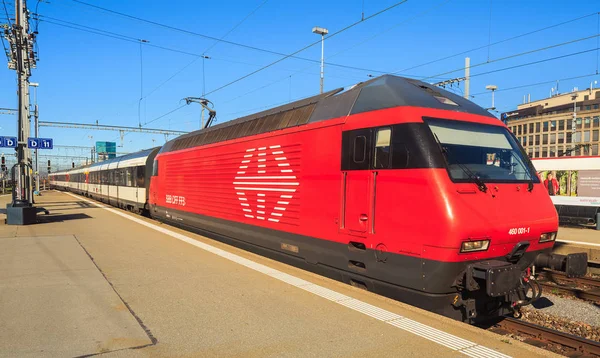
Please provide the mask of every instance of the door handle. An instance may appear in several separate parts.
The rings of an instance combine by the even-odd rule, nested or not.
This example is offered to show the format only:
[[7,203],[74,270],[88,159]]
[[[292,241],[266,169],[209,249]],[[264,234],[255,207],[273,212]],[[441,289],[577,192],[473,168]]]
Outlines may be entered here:
[[368,216],[365,214],[361,214],[359,218],[360,221],[366,221],[368,220]]

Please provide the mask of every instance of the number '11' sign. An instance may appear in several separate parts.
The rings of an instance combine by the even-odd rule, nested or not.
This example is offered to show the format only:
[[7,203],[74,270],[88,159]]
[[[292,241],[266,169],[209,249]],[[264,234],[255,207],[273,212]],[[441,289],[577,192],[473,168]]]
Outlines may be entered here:
[[49,138],[30,138],[32,137],[28,138],[28,148],[33,149],[53,149],[53,139]]

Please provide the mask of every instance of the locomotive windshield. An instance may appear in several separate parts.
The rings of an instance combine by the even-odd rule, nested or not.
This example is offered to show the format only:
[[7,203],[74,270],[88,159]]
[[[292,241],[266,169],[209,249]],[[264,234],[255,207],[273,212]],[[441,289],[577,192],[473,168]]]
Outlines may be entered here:
[[460,121],[436,119],[431,118],[426,121],[443,150],[448,166],[450,176],[453,181],[498,182],[540,182],[535,174],[531,163],[513,137],[505,127]]

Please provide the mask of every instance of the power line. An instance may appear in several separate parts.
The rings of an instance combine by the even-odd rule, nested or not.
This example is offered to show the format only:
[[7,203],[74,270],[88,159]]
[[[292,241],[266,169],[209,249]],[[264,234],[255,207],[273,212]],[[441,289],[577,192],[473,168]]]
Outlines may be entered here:
[[[547,46],[540,48],[519,53],[491,60],[473,65],[470,66],[471,69],[477,67],[509,59],[550,49],[567,45],[574,43],[583,41],[599,37],[600,35],[596,34],[591,36],[580,38],[557,44]],[[456,72],[461,71],[465,69],[465,66],[457,69],[438,74],[430,77],[424,78],[426,79],[445,75]]]
[[0,40],[4,49],[4,51],[8,61],[10,62],[11,60],[8,49],[7,48],[5,43],[4,36],[0,36]]
[[[430,12],[435,9],[440,7],[446,4],[452,0],[445,0],[423,11],[408,19],[402,21],[380,32],[345,49],[337,52],[333,54],[326,57],[326,59],[329,59],[360,45],[367,42],[371,41],[375,38],[401,25],[411,21]],[[301,73],[312,67],[306,67],[299,70],[292,73],[292,74],[256,88],[245,93],[237,96],[222,103],[229,103],[247,95],[271,86],[280,82],[284,80],[291,80],[291,76]],[[371,71],[368,72],[385,74],[389,72]],[[421,76],[413,75],[409,77],[427,77],[425,76]],[[331,64],[329,62],[325,61],[326,66]],[[364,8],[363,10],[363,19],[364,17]]]
[[[120,34],[113,32],[71,22],[42,15],[36,14],[41,18],[39,21],[55,25],[69,28],[86,32],[104,36],[120,40],[138,44],[140,43],[140,39],[138,38]],[[200,54],[159,45],[147,42],[146,41],[143,45],[177,53],[198,57],[201,56]],[[60,21],[61,23],[54,21]]]
[[[511,87],[495,90],[495,92],[509,91],[512,90],[524,88],[537,86],[540,85],[556,83],[556,82],[572,80],[589,77],[592,76],[597,75],[597,73],[592,73],[590,74],[584,75],[565,78],[534,83],[530,84],[522,85]],[[471,96],[474,96],[486,94],[490,94],[492,92],[488,91],[484,91],[484,92],[475,93]]]
[[[321,42],[321,39],[308,45],[298,50],[291,54],[287,55],[273,62],[237,79],[232,81],[213,90],[204,95],[208,95],[216,92],[242,80],[249,77],[270,67],[307,49]],[[362,22],[377,16],[398,6],[404,3],[409,0],[403,0],[388,7],[359,21],[358,21],[347,26],[342,29],[335,32],[328,36],[327,39],[339,34],[353,27]],[[150,121],[149,123],[153,122],[170,114],[184,107],[185,105],[176,108]],[[79,2],[79,0],[71,0],[74,1]]]
[[541,60],[531,62],[523,64],[508,67],[472,75],[470,76],[473,77],[480,76],[492,73],[518,68],[541,63],[555,60],[574,56],[591,52],[599,50],[599,48],[595,48],[586,50],[559,56]]
[[205,54],[209,51],[215,46],[222,40],[223,40],[240,26],[257,11],[265,5],[268,1],[269,0],[264,0],[260,5],[253,10],[245,17],[233,27],[224,35],[218,40],[220,41],[216,41],[210,46],[205,50],[204,49],[203,54]]
[[[273,62],[239,78],[229,82],[205,94],[206,95],[212,94],[253,75],[266,69],[309,48],[317,44],[321,43],[321,40],[318,40],[300,49]],[[375,17],[392,9],[408,1],[409,0],[402,0],[388,7],[349,25],[331,34],[324,38],[329,39],[363,22]],[[79,0],[72,0],[77,1]]]
[[12,27],[12,23],[11,22],[10,17],[5,0],[2,0],[4,9],[6,14],[6,18],[10,27]]
[[[40,21],[55,25],[95,34],[133,43],[139,44],[139,38],[134,37],[100,29],[63,20],[50,17],[45,15],[35,14],[41,17]],[[202,57],[202,54],[172,48],[151,43],[145,43],[142,45],[187,55],[197,57],[194,61]],[[384,74],[388,72],[379,70],[359,67],[340,64],[337,63],[325,62],[326,65],[336,67],[354,70]],[[320,60],[291,56],[292,58],[320,64]],[[285,54],[281,54],[281,56],[286,56]],[[63,23],[54,22],[56,21],[62,22]],[[192,65],[191,63],[186,66]]]
[[144,122],[144,126],[151,123],[156,121],[164,117],[181,109],[187,106],[187,104],[184,104],[172,110],[149,121],[145,123]]
[[388,32],[397,27],[411,21],[432,11],[438,8],[443,6],[453,0],[445,0],[417,14],[394,25],[386,29],[381,31],[374,35],[366,39],[354,44],[347,48],[339,51],[326,57],[329,59],[360,45],[371,41],[375,38],[383,34]]
[[[220,42],[216,40],[213,44],[203,51],[202,55],[196,58],[169,77],[169,78],[161,83],[147,94],[145,98],[146,98],[156,91],[175,77],[200,59],[205,57],[204,55]],[[259,6],[254,9],[224,35],[221,37],[221,41],[230,34],[241,25],[257,11],[266,4],[269,0],[264,0]],[[204,72],[203,75],[204,78]]]
[[449,59],[457,56],[464,55],[471,52],[476,51],[487,48],[489,46],[493,46],[510,41],[530,35],[574,22],[599,14],[599,12],[594,12],[589,14],[559,23],[521,34],[502,40],[489,44],[488,44],[447,56],[434,60],[430,61],[417,65],[404,69],[395,71],[390,74],[395,74],[411,70],[417,68]]
[[[293,56],[295,53],[290,56],[284,53],[261,48],[227,40],[203,34],[169,25],[164,24],[154,21],[145,19],[106,8],[93,4],[78,0],[71,0],[74,2],[106,12],[138,21],[143,22],[171,30],[212,40],[218,42],[253,50],[280,56],[285,56],[300,60],[319,63],[321,61],[308,58]],[[386,73],[381,71],[357,68],[350,66],[341,65],[332,63],[326,63],[327,65],[359,70],[381,73]],[[384,10],[384,12],[401,4],[409,0],[404,0],[395,4]],[[379,13],[365,18],[358,22],[361,22],[379,14]]]

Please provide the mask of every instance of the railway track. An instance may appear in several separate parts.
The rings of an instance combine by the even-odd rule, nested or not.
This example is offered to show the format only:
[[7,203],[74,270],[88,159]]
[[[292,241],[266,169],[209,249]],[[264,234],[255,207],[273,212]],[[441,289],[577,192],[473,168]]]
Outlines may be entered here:
[[509,334],[514,334],[525,338],[524,342],[529,344],[555,352],[568,357],[600,357],[600,342],[593,341],[534,324],[510,317],[507,317],[490,327],[491,331],[504,335]]
[[[588,277],[568,278],[564,273],[553,271],[543,271],[539,273],[540,281],[539,282],[544,288],[549,289],[551,293],[562,293],[572,295],[578,298],[598,303],[600,303],[600,280]],[[579,288],[583,286],[585,289]]]

